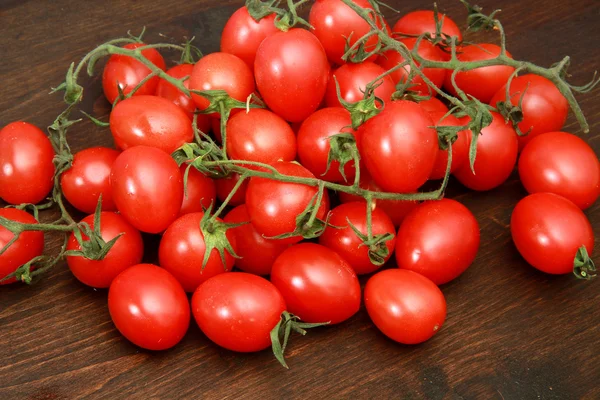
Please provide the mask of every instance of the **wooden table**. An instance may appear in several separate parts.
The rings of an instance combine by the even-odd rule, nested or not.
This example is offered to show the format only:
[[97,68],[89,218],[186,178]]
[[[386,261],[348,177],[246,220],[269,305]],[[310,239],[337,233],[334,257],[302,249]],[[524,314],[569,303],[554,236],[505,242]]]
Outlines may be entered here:
[[[435,338],[419,346],[402,346],[387,339],[371,324],[364,309],[343,325],[314,330],[306,338],[295,338],[287,357],[292,370],[285,371],[268,351],[245,355],[232,353],[214,346],[193,323],[184,341],[171,350],[158,353],[141,350],[122,337],[113,326],[106,305],[107,291],[89,289],[74,279],[63,262],[35,286],[15,285],[0,288],[0,399],[125,398],[350,398],[507,399],[598,399],[600,371],[600,282],[579,282],[571,276],[552,277],[536,271],[523,261],[512,244],[508,225],[512,208],[526,194],[515,173],[501,188],[485,193],[469,193],[454,181],[448,193],[470,207],[481,225],[482,241],[477,260],[463,276],[442,288],[448,303],[448,320]],[[45,128],[63,108],[60,95],[48,95],[50,88],[60,83],[68,66],[101,42],[147,27],[147,42],[159,41],[159,33],[177,39],[194,36],[205,53],[219,50],[219,35],[228,17],[243,1],[124,0],[75,2],[67,0],[1,0],[0,5],[0,88],[0,127],[14,120],[24,120]],[[598,3],[594,0],[574,0],[568,3],[560,0],[505,2],[479,1],[490,12],[495,4],[506,9],[500,14],[506,28],[509,49],[514,56],[548,66],[568,54],[572,56],[573,82],[585,82],[600,65]],[[85,121],[74,129],[70,138],[75,151],[92,145],[111,145],[110,132]],[[590,144],[600,151],[600,98],[597,92],[579,97],[591,125]],[[98,75],[88,81],[83,109],[102,116],[108,113]],[[461,23],[466,13],[458,1],[442,0],[439,7]],[[600,233],[600,202],[585,212]],[[423,6],[420,1],[397,1],[394,5],[403,13]],[[156,261],[156,239],[148,241],[147,261]],[[564,130],[580,133],[571,116]],[[46,246],[49,252],[58,250],[56,238]]]

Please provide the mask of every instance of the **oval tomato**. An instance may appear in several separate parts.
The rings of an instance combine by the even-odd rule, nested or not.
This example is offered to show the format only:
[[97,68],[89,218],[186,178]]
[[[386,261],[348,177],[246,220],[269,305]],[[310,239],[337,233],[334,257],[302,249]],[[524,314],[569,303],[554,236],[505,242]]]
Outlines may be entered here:
[[[212,204],[214,206],[216,202],[216,185],[214,181],[192,166],[189,170],[187,178],[187,189],[184,193],[183,201],[179,215],[180,216],[191,213],[202,212]],[[180,168],[181,176],[183,177],[188,166],[184,164]]]
[[[469,159],[470,131],[466,130],[462,130],[458,132],[457,139],[452,145],[452,155],[451,174],[459,168],[466,163],[469,163]],[[435,163],[429,179],[441,179],[445,176],[448,160],[448,150],[441,150],[438,146],[438,151],[435,159]],[[429,112],[434,122],[435,126],[464,126],[464,124],[458,119],[452,115],[445,116],[447,112]]]
[[[229,176],[221,179],[218,179],[215,181],[217,193],[217,197],[221,202],[225,201],[237,183],[241,175],[238,174],[233,173]],[[246,179],[237,190],[229,201],[229,206],[237,206],[245,203],[246,193],[249,181],[250,180]]]
[[427,100],[420,101],[418,104],[426,111],[429,113],[441,112],[446,113],[449,111],[448,107],[440,100],[436,97],[432,97]]
[[[382,67],[372,62],[367,61],[362,63],[356,64],[351,63],[343,65],[333,72],[333,76],[336,78],[340,88],[341,98],[350,103],[355,103],[363,99],[367,85],[386,72]],[[395,91],[395,86],[390,76],[386,76],[380,80],[381,84],[375,89],[375,95],[387,103],[391,100],[391,96]],[[328,83],[325,98],[326,107],[342,107],[337,95],[335,79],[331,78]]]
[[[393,28],[393,32],[408,35],[420,35],[428,32],[434,35],[436,31],[436,26],[435,22],[434,11],[428,10],[420,10],[407,13],[397,21]],[[456,36],[458,42],[462,42],[462,33],[456,24],[451,18],[444,14],[438,12],[438,19],[443,22],[441,31],[444,35],[451,36]]]

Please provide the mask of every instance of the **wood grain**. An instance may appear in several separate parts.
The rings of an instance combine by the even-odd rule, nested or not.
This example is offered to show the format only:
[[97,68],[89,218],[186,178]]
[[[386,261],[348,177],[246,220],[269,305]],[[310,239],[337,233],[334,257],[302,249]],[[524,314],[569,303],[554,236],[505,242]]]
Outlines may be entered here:
[[[550,277],[527,266],[512,245],[508,226],[512,208],[525,193],[515,173],[501,188],[485,193],[469,193],[453,181],[448,193],[472,209],[481,226],[482,242],[476,261],[463,276],[442,288],[448,303],[448,318],[439,335],[419,346],[403,346],[386,339],[370,322],[364,308],[346,324],[312,331],[307,337],[294,340],[287,357],[292,370],[284,371],[267,351],[256,354],[236,354],[214,346],[193,323],[183,342],[171,350],[159,353],[141,350],[125,340],[112,325],[106,305],[107,291],[95,291],[75,281],[63,262],[35,286],[13,285],[0,288],[0,399],[147,398],[273,398],[530,399],[600,399],[597,382],[600,377],[600,297],[599,282],[581,282],[568,277]],[[177,39],[195,36],[204,53],[217,51],[223,23],[243,1],[156,1],[111,0],[79,2],[64,0],[1,0],[0,5],[0,83],[0,127],[14,120],[25,120],[42,127],[49,125],[62,108],[60,95],[48,95],[49,88],[60,83],[69,64],[103,41],[148,27],[148,42],[159,41],[159,33]],[[547,66],[567,55],[572,55],[573,82],[585,82],[600,64],[598,48],[600,9],[596,0],[497,2],[486,0],[478,2],[489,11],[500,5],[512,55]],[[85,121],[73,130],[70,140],[75,150],[94,145],[111,145],[110,133]],[[587,139],[598,154],[600,150],[600,99],[597,92],[579,97],[592,129]],[[98,77],[88,79],[83,110],[103,116],[109,112]],[[439,7],[459,22],[465,20],[465,11],[458,1],[442,0]],[[422,1],[391,1],[402,13],[424,7]],[[600,232],[600,205],[586,210],[597,236]],[[148,238],[148,261],[156,261],[157,238]],[[564,130],[580,132],[571,116]],[[47,251],[56,251],[59,241],[49,237]],[[470,35],[469,39],[484,41],[492,37]],[[390,14],[391,23],[399,17]]]

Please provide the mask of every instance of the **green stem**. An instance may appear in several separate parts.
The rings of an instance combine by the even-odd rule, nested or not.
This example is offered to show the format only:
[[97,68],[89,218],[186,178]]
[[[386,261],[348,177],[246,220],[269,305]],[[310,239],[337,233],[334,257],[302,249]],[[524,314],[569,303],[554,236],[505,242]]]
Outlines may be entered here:
[[318,190],[316,200],[310,215],[309,219],[306,224],[306,226],[310,228],[313,224],[315,221],[322,202],[325,189],[324,182],[325,181],[320,181],[318,185]]
[[222,213],[236,193],[247,178],[247,175],[243,174],[245,175],[241,175],[229,194],[228,195],[225,199],[220,206],[211,217],[211,221],[214,222],[218,216]]

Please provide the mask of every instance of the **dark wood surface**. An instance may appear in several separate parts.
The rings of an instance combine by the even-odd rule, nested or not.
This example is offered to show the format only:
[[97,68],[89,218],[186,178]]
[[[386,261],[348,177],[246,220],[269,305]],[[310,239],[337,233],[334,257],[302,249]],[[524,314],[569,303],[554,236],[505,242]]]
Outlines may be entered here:
[[[512,208],[525,193],[515,173],[501,188],[485,193],[470,193],[453,181],[449,193],[472,209],[481,226],[482,242],[476,261],[463,276],[442,288],[448,303],[448,319],[440,332],[430,341],[418,346],[402,346],[385,338],[370,322],[364,307],[355,317],[341,325],[312,331],[305,339],[296,337],[287,354],[291,370],[283,370],[268,351],[245,355],[228,352],[211,343],[193,323],[183,341],[172,350],[156,353],[142,350],[129,343],[114,328],[107,309],[107,291],[89,289],[74,279],[63,262],[35,286],[13,285],[0,288],[0,399],[124,398],[350,398],[507,399],[600,399],[600,355],[600,282],[578,282],[571,276],[552,277],[538,272],[525,264],[512,244],[508,225]],[[220,33],[228,17],[243,1],[123,0],[78,2],[66,0],[0,0],[0,127],[14,120],[25,120],[45,128],[63,108],[59,95],[47,95],[51,86],[59,85],[70,62],[78,60],[95,45],[147,26],[147,42],[159,41],[159,33],[177,39],[194,36],[205,53],[218,50]],[[573,81],[585,82],[600,65],[598,48],[600,5],[597,0],[496,2],[479,1],[488,11],[501,6],[510,52],[516,57],[547,66],[569,54],[573,61]],[[75,150],[94,145],[112,145],[109,131],[85,122],[75,128],[70,138]],[[591,125],[590,144],[600,152],[600,99],[597,92],[578,97]],[[105,116],[109,108],[102,96],[99,77],[88,79],[83,109]],[[458,1],[441,0],[439,6],[464,26],[465,11]],[[585,211],[600,235],[600,203]],[[396,1],[394,6],[404,12],[424,6],[422,1]],[[147,260],[155,261],[157,240],[149,238]],[[571,116],[564,130],[580,133]],[[58,240],[48,238],[47,251],[57,251]]]

